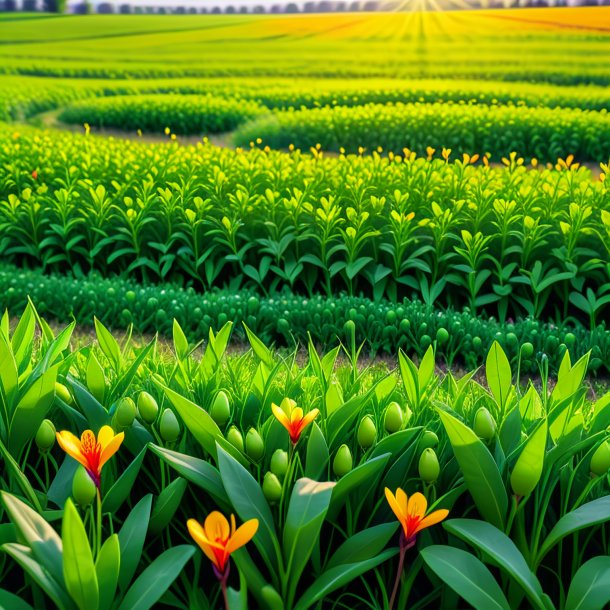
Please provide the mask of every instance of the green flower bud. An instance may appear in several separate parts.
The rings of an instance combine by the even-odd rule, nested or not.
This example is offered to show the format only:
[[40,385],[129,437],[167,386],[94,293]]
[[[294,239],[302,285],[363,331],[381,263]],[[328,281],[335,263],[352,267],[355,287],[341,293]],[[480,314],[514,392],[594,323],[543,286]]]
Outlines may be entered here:
[[495,435],[496,429],[496,422],[486,407],[480,407],[475,414],[474,427],[474,431],[477,435],[479,437],[487,442],[491,441]]
[[590,466],[590,471],[595,475],[600,476],[606,474],[610,466],[610,440],[606,440],[600,444],[600,445],[592,455]]
[[55,382],[55,393],[57,397],[67,404],[72,404],[73,402],[72,396],[68,388],[60,382]]
[[433,483],[437,480],[440,473],[440,467],[436,453],[433,448],[425,448],[421,455],[418,466],[419,477],[427,483]]
[[242,434],[236,426],[231,426],[228,431],[226,435],[227,441],[237,449],[240,453],[244,453],[244,442]]
[[352,454],[349,448],[346,444],[342,444],[336,452],[333,462],[333,471],[336,477],[342,477],[352,470],[353,464]]
[[288,467],[288,454],[285,450],[277,449],[273,454],[271,458],[270,467],[271,472],[279,477],[283,477],[287,473]]
[[229,400],[227,394],[222,390],[217,394],[209,413],[218,426],[224,426],[230,418],[231,412]]
[[115,413],[115,420],[119,427],[123,428],[127,428],[131,426],[136,416],[136,406],[134,402],[131,398],[127,397],[121,399],[118,403]]
[[254,428],[250,428],[247,433],[245,442],[246,448],[246,455],[256,462],[260,461],[264,455],[264,442],[258,431]]
[[391,402],[386,409],[385,413],[384,422],[384,426],[387,432],[392,433],[396,432],[401,429],[403,422],[403,414],[399,404],[396,402]]
[[375,444],[377,435],[376,427],[373,419],[370,415],[366,415],[360,421],[357,432],[357,437],[359,445],[364,449],[368,449]]
[[77,503],[82,507],[90,506],[96,496],[97,490],[95,483],[84,467],[79,465],[73,478],[72,487],[72,495]]
[[142,420],[151,425],[155,421],[158,414],[159,407],[153,396],[147,392],[144,391],[139,394],[137,405],[138,411]]
[[265,473],[262,486],[264,495],[268,502],[272,504],[277,502],[281,499],[282,493],[282,485],[275,473],[269,471]]
[[41,423],[35,437],[35,441],[38,448],[41,452],[48,452],[53,446],[56,439],[56,430],[54,424],[48,419],[44,419]]
[[420,441],[419,446],[422,450],[428,448],[433,448],[437,446],[439,442],[438,436],[433,431],[429,430],[425,430],[421,437]]
[[171,409],[165,409],[161,416],[159,427],[160,434],[163,440],[167,442],[175,442],[179,437],[181,430],[180,424],[174,413]]
[[534,353],[534,348],[532,344],[533,343],[527,342],[521,346],[521,354],[524,359],[528,359],[532,357]]
[[449,334],[447,330],[443,327],[441,327],[437,330],[436,337],[436,338],[438,345],[443,345],[447,342],[449,338]]

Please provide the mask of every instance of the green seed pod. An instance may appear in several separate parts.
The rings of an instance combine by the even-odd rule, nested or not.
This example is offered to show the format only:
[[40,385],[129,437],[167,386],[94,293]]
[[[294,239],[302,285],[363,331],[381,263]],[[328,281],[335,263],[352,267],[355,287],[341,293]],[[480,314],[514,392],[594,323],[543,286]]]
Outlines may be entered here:
[[346,444],[342,444],[336,452],[333,462],[333,471],[336,477],[342,477],[352,470],[353,464],[352,454],[349,448]]
[[68,388],[60,382],[55,382],[55,393],[57,397],[67,404],[72,404],[73,402],[72,396]]
[[605,440],[596,450],[591,457],[590,470],[594,475],[601,476],[607,473],[610,468],[610,440]]
[[84,467],[79,465],[73,478],[72,489],[72,495],[77,503],[82,507],[90,506],[96,496],[97,490],[95,483]]
[[564,338],[564,342],[570,349],[574,346],[576,338],[574,334],[570,332],[569,332],[565,334]]
[[158,414],[159,407],[156,401],[152,395],[145,391],[142,391],[138,397],[137,408],[142,420],[151,425],[155,421]]
[[449,338],[449,334],[447,330],[443,327],[439,327],[436,334],[436,338],[438,345],[443,345],[447,342]]
[[480,407],[475,414],[474,427],[474,431],[478,437],[488,442],[492,440],[496,431],[496,422],[486,407]]
[[240,453],[244,453],[244,442],[242,434],[236,426],[231,426],[228,431],[226,435],[227,441],[237,449]]
[[277,503],[281,499],[282,491],[282,485],[275,473],[269,471],[265,473],[262,486],[264,495],[267,500],[270,504]]
[[131,426],[136,416],[136,406],[134,402],[131,398],[127,397],[120,400],[117,405],[115,413],[115,420],[119,427],[123,428],[127,428]]
[[247,433],[245,443],[246,449],[246,453],[253,461],[258,462],[264,457],[264,442],[258,431],[254,428],[250,428]]
[[288,467],[288,454],[285,450],[277,449],[273,454],[271,458],[270,467],[271,472],[279,477],[283,477],[287,473]]
[[35,437],[35,441],[38,448],[41,452],[47,452],[53,447],[56,439],[56,430],[54,424],[48,419],[44,419],[41,423]]
[[375,444],[377,435],[376,427],[373,419],[370,415],[366,415],[360,421],[357,432],[357,437],[359,445],[364,449],[368,449]]
[[532,344],[533,343],[527,342],[521,346],[521,354],[524,359],[528,359],[532,357],[534,353],[534,348]]
[[425,430],[421,437],[420,441],[419,446],[422,450],[428,448],[433,448],[437,446],[439,442],[438,436],[433,431],[429,430]]
[[396,432],[401,429],[403,422],[403,414],[399,404],[396,402],[391,402],[386,409],[385,413],[384,422],[384,426],[387,432],[392,433]]
[[231,412],[229,400],[227,394],[222,390],[217,394],[209,413],[218,426],[224,426],[230,418]]
[[427,483],[433,483],[437,480],[440,473],[440,467],[436,453],[433,448],[425,448],[421,455],[418,466],[419,477]]
[[167,442],[175,442],[179,437],[181,430],[180,424],[174,413],[171,409],[165,409],[161,416],[159,427],[160,434],[163,440]]
[[482,340],[479,336],[475,336],[472,340],[472,344],[474,349],[478,350],[481,349],[482,345]]

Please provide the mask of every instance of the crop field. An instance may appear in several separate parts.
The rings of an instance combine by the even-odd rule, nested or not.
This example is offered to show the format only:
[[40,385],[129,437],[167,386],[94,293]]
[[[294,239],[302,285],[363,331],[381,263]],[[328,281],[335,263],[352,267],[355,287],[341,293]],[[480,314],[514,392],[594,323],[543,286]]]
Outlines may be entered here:
[[82,15],[0,12],[0,609],[121,610],[345,610],[602,610],[610,605],[610,100],[610,7],[421,11],[408,4],[401,11],[285,15]]

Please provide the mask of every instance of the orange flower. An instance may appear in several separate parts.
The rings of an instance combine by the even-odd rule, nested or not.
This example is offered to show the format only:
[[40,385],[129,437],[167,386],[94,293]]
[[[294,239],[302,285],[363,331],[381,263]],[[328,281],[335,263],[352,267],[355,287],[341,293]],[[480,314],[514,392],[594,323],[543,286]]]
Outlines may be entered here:
[[317,416],[320,410],[314,409],[304,415],[303,411],[300,407],[296,407],[295,401],[286,397],[279,406],[272,404],[272,412],[281,424],[288,430],[292,442],[295,446],[304,430]]
[[38,177],[38,173],[36,169],[34,169],[31,173],[33,179],[37,179]]
[[56,433],[58,443],[65,452],[84,466],[98,488],[100,484],[102,467],[118,450],[124,438],[124,433],[115,434],[112,428],[106,425],[99,430],[97,438],[90,429],[83,432],[80,439],[67,430]]
[[194,519],[188,519],[187,526],[190,534],[200,548],[213,564],[216,576],[221,580],[226,580],[228,573],[228,562],[232,553],[249,542],[253,538],[257,531],[259,523],[257,519],[248,520],[237,529],[234,515],[230,515],[231,525],[220,511],[213,511],[206,517],[204,525]]
[[392,510],[403,528],[401,546],[409,547],[413,545],[417,534],[424,529],[440,522],[446,518],[449,512],[448,510],[444,509],[437,510],[427,515],[427,501],[424,495],[418,492],[408,498],[405,492],[400,488],[398,488],[395,495],[386,487],[385,492],[386,498]]

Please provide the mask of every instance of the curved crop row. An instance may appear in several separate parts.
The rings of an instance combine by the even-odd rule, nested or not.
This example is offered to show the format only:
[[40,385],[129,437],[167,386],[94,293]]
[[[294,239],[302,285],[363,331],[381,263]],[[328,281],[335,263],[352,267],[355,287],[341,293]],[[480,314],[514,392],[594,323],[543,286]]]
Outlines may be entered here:
[[429,146],[438,149],[446,147],[458,154],[489,153],[494,156],[504,156],[515,150],[523,155],[549,161],[572,154],[580,160],[596,160],[610,157],[610,115],[605,111],[598,112],[575,109],[558,109],[435,103],[431,104],[370,104],[351,108],[340,106],[278,112],[243,125],[235,135],[236,143],[243,145],[258,138],[273,148],[286,148],[291,144],[304,149],[321,144],[322,150],[356,152],[362,147],[371,150],[379,147],[399,154],[405,147],[424,155]]
[[60,113],[59,118],[66,123],[79,124],[87,123],[92,126],[105,127],[161,133],[168,128],[175,134],[206,134],[230,131],[247,120],[257,117],[266,112],[257,102],[206,95],[138,95],[136,96],[118,96],[85,100],[74,103]]

